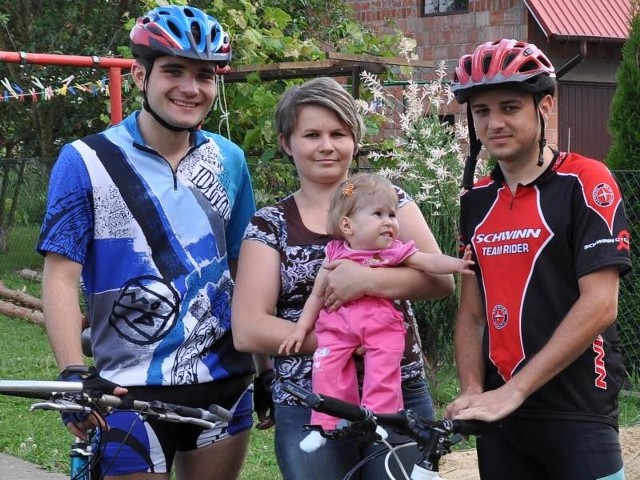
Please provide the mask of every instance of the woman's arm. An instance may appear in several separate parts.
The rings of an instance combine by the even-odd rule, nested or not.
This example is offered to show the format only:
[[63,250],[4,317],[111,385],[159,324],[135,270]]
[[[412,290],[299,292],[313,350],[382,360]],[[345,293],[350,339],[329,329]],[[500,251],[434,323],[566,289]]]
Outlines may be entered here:
[[[324,295],[326,308],[334,310],[347,302],[365,295],[397,299],[413,299],[430,300],[437,299],[453,294],[455,287],[453,275],[431,274],[422,272],[407,266],[402,266],[391,268],[367,268],[348,261],[329,263],[330,272],[327,276],[327,284]],[[409,202],[398,210],[397,217],[400,225],[399,240],[404,242],[413,241],[421,252],[432,253],[442,253],[418,206],[413,202]]]
[[[274,314],[280,289],[280,255],[278,251],[258,241],[252,240],[243,240],[241,247],[232,304],[232,328],[234,344],[238,350],[262,354],[276,354],[281,343],[293,332],[295,323],[276,317]],[[300,353],[312,353],[316,346],[315,337],[312,333],[305,340]]]

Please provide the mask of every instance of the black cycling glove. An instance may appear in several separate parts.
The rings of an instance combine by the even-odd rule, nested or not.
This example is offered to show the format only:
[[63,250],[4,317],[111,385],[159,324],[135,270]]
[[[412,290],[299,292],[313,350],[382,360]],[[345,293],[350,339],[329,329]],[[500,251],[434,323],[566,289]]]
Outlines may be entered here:
[[[90,367],[82,365],[67,366],[58,376],[58,380],[63,381],[81,382],[83,385],[83,391],[93,396],[100,396],[104,394],[112,394],[118,385],[99,376],[95,367]],[[61,416],[63,424],[84,422],[91,412],[61,412]]]
[[260,420],[272,418],[273,408],[273,402],[271,390],[271,386],[274,381],[275,375],[274,371],[270,369],[257,376],[254,380],[254,409]]

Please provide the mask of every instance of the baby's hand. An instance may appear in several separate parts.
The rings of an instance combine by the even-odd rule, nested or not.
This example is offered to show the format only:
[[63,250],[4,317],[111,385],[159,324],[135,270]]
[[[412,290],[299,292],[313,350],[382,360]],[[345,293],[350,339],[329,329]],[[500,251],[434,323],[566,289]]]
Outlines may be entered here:
[[289,355],[293,354],[298,353],[306,336],[306,332],[300,330],[295,330],[288,338],[283,341],[279,347],[278,352],[279,355]]
[[464,254],[462,260],[462,268],[461,273],[474,275],[476,273],[471,269],[475,263],[472,259],[472,253],[471,246],[467,245],[465,249]]

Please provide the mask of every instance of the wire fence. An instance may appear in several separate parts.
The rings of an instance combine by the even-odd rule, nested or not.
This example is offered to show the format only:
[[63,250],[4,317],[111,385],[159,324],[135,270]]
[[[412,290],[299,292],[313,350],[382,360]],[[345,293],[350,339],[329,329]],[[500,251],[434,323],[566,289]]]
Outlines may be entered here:
[[[23,269],[39,271],[42,267],[42,259],[34,249],[45,207],[47,182],[49,182],[41,159],[0,159],[0,280]],[[618,318],[618,325],[621,342],[625,357],[625,367],[628,374],[629,383],[636,391],[640,386],[640,293],[638,243],[640,236],[640,170],[614,171],[624,194],[631,242],[633,267],[632,272],[621,279]],[[451,355],[452,348],[434,349],[442,355]],[[436,364],[443,362],[450,362],[450,358],[436,358]],[[17,190],[19,178],[23,178]]]
[[621,279],[618,314],[618,326],[622,346],[624,350],[625,366],[629,375],[629,379],[636,387],[640,385],[640,286],[639,277],[640,263],[638,241],[640,237],[640,170],[635,170],[614,171],[624,195],[628,226],[631,239],[631,255],[633,266],[632,271]]

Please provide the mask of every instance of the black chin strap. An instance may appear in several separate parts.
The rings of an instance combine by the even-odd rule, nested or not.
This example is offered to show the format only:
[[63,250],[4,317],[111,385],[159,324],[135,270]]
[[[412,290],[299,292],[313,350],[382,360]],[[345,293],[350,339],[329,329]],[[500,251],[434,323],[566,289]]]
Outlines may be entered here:
[[482,143],[477,137],[473,120],[470,104],[467,102],[467,114],[469,138],[469,154],[466,159],[463,175],[463,188],[470,191],[473,187],[475,170],[477,162],[477,159],[482,147]]
[[541,126],[541,134],[539,142],[539,153],[537,162],[537,166],[541,167],[544,163],[543,152],[544,154],[544,148],[547,143],[545,133],[545,121],[543,116],[539,109],[539,102],[538,98],[534,94],[534,104],[535,108],[538,113],[539,118]]

